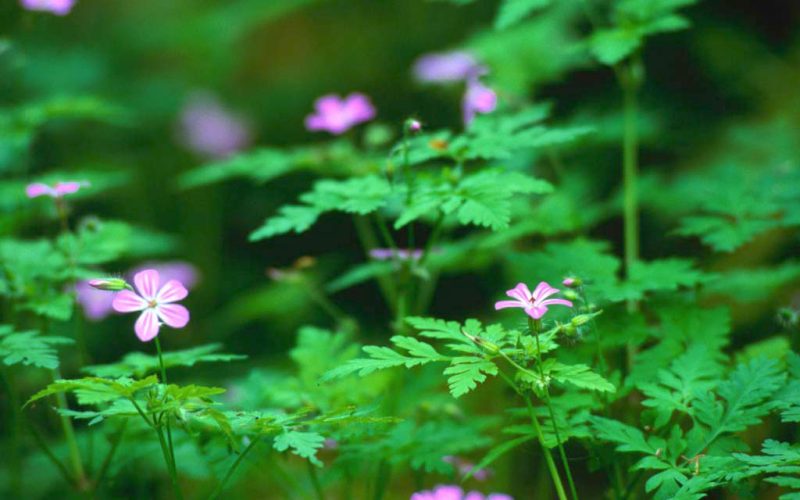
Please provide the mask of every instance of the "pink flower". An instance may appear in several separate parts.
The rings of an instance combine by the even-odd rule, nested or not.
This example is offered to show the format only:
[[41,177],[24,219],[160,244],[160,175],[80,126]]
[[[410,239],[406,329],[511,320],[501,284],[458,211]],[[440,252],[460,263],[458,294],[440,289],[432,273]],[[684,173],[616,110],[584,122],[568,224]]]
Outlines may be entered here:
[[461,81],[477,75],[483,74],[485,70],[470,53],[459,51],[450,51],[452,52],[434,53],[424,55],[415,62],[413,69],[414,76],[418,81],[430,83],[448,83]]
[[477,113],[489,113],[495,110],[497,103],[497,96],[495,91],[481,83],[477,78],[473,78],[467,81],[467,88],[463,100],[463,116],[465,124],[468,125],[473,121]]
[[180,120],[180,130],[181,140],[186,147],[199,154],[214,159],[225,158],[245,148],[251,142],[251,133],[248,123],[240,116],[225,108],[213,95],[206,93],[197,93],[189,98],[181,113]]
[[76,297],[77,301],[82,307],[87,318],[92,321],[97,321],[101,320],[113,312],[112,304],[114,296],[113,294],[96,288],[91,285],[90,281],[81,281],[75,284]]
[[513,307],[523,308],[528,315],[537,320],[544,316],[548,309],[547,305],[563,305],[569,307],[573,306],[572,302],[564,299],[549,299],[547,298],[559,292],[559,290],[552,287],[547,282],[540,282],[532,294],[526,284],[520,283],[514,288],[505,293],[516,300],[506,300],[496,302],[495,307],[496,310]]
[[396,258],[398,260],[405,261],[413,259],[414,260],[418,260],[422,257],[423,251],[422,249],[399,249],[395,250],[388,248],[376,248],[369,251],[370,257],[376,260],[388,260]]
[[76,0],[21,0],[21,4],[26,10],[37,11],[46,11],[61,16],[68,14],[71,10],[76,2]]
[[89,183],[85,181],[68,181],[64,182],[58,182],[51,186],[43,183],[31,183],[26,188],[26,195],[30,198],[35,198],[41,196],[49,196],[55,198],[60,198],[68,194],[72,194],[76,192],[81,188],[89,185]]
[[173,328],[184,328],[189,321],[190,317],[189,312],[185,307],[174,302],[184,299],[188,294],[188,290],[177,280],[169,280],[159,289],[160,279],[158,271],[150,269],[135,273],[134,280],[135,287],[138,293],[128,290],[124,290],[117,293],[112,302],[113,309],[118,312],[132,312],[143,311],[135,323],[135,331],[138,338],[144,342],[150,341],[158,335],[162,322]]
[[352,93],[344,99],[332,94],[321,97],[315,101],[315,113],[307,116],[305,122],[306,128],[310,131],[326,131],[332,134],[338,135],[343,133],[357,124],[371,120],[375,116],[376,112],[368,97],[360,93]]
[[435,489],[422,491],[412,494],[409,500],[514,500],[509,495],[493,493],[486,496],[476,491],[471,491],[465,494],[463,490],[459,487],[454,485],[438,485]]
[[183,261],[163,261],[165,262],[150,261],[134,268],[128,272],[127,276],[132,276],[139,272],[149,269],[153,269],[157,271],[161,278],[165,281],[176,280],[185,286],[188,290],[192,290],[199,280],[199,273],[193,264]]

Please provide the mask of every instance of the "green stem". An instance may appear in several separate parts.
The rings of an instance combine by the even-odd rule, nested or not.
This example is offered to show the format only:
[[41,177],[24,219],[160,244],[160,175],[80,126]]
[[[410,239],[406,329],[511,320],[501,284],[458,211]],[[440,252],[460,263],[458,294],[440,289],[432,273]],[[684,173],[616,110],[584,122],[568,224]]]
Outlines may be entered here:
[[324,500],[325,498],[322,486],[319,479],[316,469],[316,467],[311,461],[307,461],[308,474],[314,490],[316,498],[319,500]]
[[548,409],[554,431],[561,461],[565,472],[572,497],[576,500],[578,499],[576,488],[572,477],[571,470],[566,455],[560,435],[555,415],[550,398],[548,387],[546,383],[543,369],[540,346],[539,333],[541,325],[539,321],[532,318],[528,318],[530,329],[536,340],[536,358],[544,397],[544,401]]
[[94,490],[96,491],[102,483],[122,440],[122,439],[127,427],[128,421],[126,418],[122,423],[119,429],[112,439],[111,447],[102,463],[94,481]]
[[[639,220],[638,197],[638,91],[640,84],[641,63],[637,55],[628,64],[619,71],[621,85],[623,93],[624,119],[623,152],[623,185],[624,259],[626,276],[630,279],[631,271],[639,258]],[[635,311],[639,305],[631,300],[628,305],[629,310]]]
[[[59,418],[67,444],[74,476],[79,489],[83,489],[86,485],[86,478],[81,457],[80,449],[77,442],[73,425],[71,419],[64,415],[59,414]],[[58,408],[63,410],[68,409],[66,397],[63,392],[58,392],[55,396]],[[62,378],[57,368],[51,371],[53,382]]]
[[[357,214],[353,219],[357,234],[364,250],[365,256],[369,259],[371,250],[378,247],[378,241],[373,228],[366,217]],[[377,277],[377,281],[385,302],[393,313],[396,305],[396,292],[393,281],[386,275],[381,275]]]
[[[170,465],[170,473],[173,486],[175,493],[178,498],[183,498],[177,476],[177,466],[174,452],[169,415],[164,415],[168,449],[169,456],[168,465]],[[164,387],[165,398],[168,384],[166,374],[166,369],[163,360],[163,356],[159,338],[156,335],[155,340],[161,375],[161,382]],[[160,439],[164,439],[159,424],[158,429]]]
[[15,497],[21,497],[22,486],[21,482],[22,478],[22,466],[20,450],[20,431],[22,419],[20,412],[20,403],[18,395],[14,387],[13,378],[10,368],[3,367],[0,371],[0,375],[5,386],[9,398],[10,414],[9,418],[10,422],[8,426],[11,436],[9,443],[8,455],[11,463],[9,469],[11,475],[10,480],[11,486],[11,490]]
[[383,458],[378,465],[378,467],[374,493],[373,498],[375,500],[382,500],[384,497],[391,473],[391,465]]
[[74,487],[78,487],[77,482],[68,469],[58,458],[49,447],[41,434],[34,428],[32,424],[28,423],[25,425],[32,436],[45,455],[57,468],[68,483]]
[[543,434],[534,411],[532,403],[529,397],[522,392],[522,391],[504,371],[499,370],[499,374],[514,391],[523,398],[526,404],[534,431],[542,449],[549,472],[557,493],[559,500],[567,500],[567,498],[559,473],[549,449],[545,443]]
[[235,471],[246,456],[255,446],[263,436],[259,435],[254,438],[251,441],[245,449],[239,455],[210,496],[210,500],[214,500],[217,499],[224,489],[227,483]]

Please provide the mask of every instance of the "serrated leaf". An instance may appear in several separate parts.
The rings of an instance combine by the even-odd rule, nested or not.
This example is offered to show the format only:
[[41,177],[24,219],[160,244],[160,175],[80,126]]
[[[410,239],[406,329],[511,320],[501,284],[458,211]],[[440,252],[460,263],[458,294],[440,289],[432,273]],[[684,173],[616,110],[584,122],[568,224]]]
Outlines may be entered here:
[[275,437],[273,446],[278,451],[282,452],[290,449],[294,454],[307,459],[316,466],[322,466],[322,463],[316,456],[317,451],[323,446],[325,439],[323,436],[315,432],[304,432],[293,430],[288,430]]

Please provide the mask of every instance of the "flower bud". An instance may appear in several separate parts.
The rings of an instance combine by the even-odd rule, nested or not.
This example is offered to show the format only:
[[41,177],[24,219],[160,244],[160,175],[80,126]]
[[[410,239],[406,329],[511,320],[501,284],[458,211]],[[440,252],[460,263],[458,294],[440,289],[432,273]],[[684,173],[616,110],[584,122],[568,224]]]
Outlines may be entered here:
[[579,296],[575,291],[571,290],[567,290],[562,293],[563,297],[569,300],[574,301],[578,300]]
[[568,277],[564,279],[563,278],[562,284],[567,287],[570,288],[577,288],[581,286],[583,281],[578,278],[574,277]]
[[129,288],[130,285],[123,279],[119,278],[107,278],[105,279],[94,279],[88,280],[88,284],[92,287],[99,290],[117,292]]
[[415,119],[411,118],[406,121],[405,124],[407,131],[413,134],[421,131],[422,127],[421,122]]
[[571,320],[571,324],[576,327],[582,326],[583,325],[587,323],[591,320],[593,316],[592,315],[584,314],[574,316]]

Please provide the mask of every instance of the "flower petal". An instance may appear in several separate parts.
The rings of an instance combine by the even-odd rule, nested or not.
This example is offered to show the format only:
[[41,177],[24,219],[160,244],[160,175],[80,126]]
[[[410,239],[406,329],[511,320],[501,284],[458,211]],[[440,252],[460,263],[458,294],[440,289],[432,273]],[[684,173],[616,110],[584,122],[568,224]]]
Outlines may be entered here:
[[178,301],[183,299],[188,295],[188,291],[183,284],[176,280],[170,280],[157,292],[155,299],[160,304],[164,304]]
[[510,297],[515,298],[521,301],[526,302],[530,301],[532,296],[530,291],[526,284],[522,283],[518,283],[515,288],[507,291],[506,294]]
[[150,308],[144,310],[135,323],[135,333],[140,340],[144,342],[148,342],[157,336],[160,328],[160,324],[158,320],[158,317],[154,309]]
[[51,196],[55,196],[55,190],[51,187],[45,184],[41,183],[31,183],[26,188],[26,194],[28,198],[33,198],[38,197],[44,195]]
[[515,308],[513,307],[521,308],[525,308],[529,306],[529,303],[516,300],[511,301],[509,300],[505,300],[503,301],[499,301],[495,303],[495,310],[498,310],[508,308]]
[[526,314],[537,320],[544,316],[548,312],[548,308],[544,305],[537,304],[537,305],[525,309]]
[[559,305],[563,305],[568,307],[572,307],[574,305],[571,301],[563,299],[549,299],[538,302],[537,304],[543,306],[552,305],[554,304]]
[[184,306],[177,304],[167,304],[163,305],[159,305],[156,309],[158,317],[167,325],[173,328],[183,328],[188,324],[190,317],[189,311]]
[[66,182],[60,182],[56,183],[54,190],[56,196],[62,196],[67,194],[71,194],[77,192],[84,184],[80,182],[72,181]]
[[115,294],[112,304],[112,307],[115,311],[125,313],[130,312],[140,311],[148,307],[147,301],[135,293],[129,290],[123,290]]
[[148,269],[143,271],[136,273],[134,277],[134,282],[139,293],[145,300],[149,301],[154,299],[159,289],[159,282],[160,280],[158,271],[152,269]]

